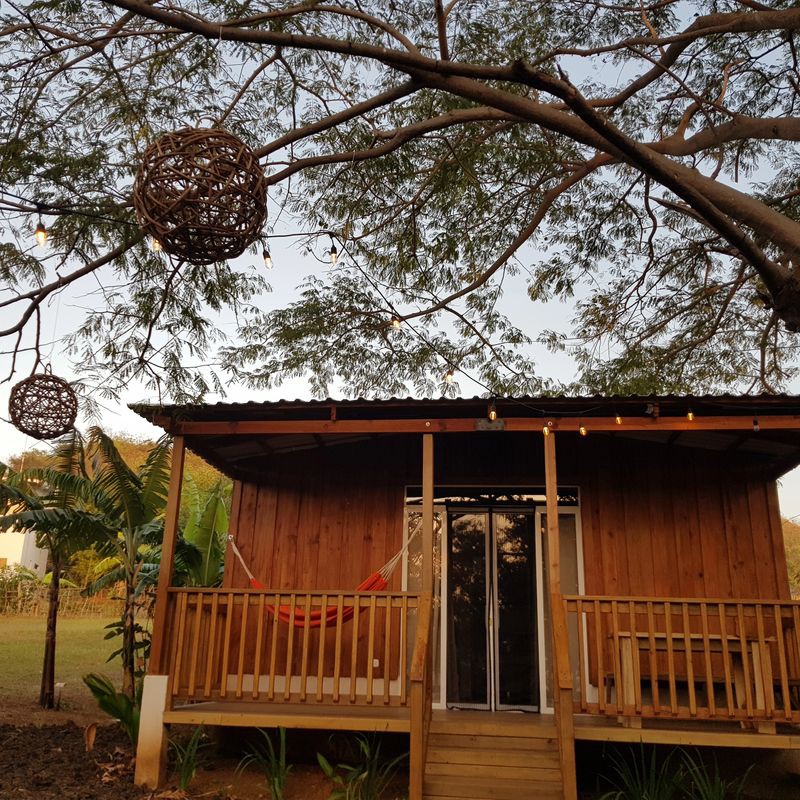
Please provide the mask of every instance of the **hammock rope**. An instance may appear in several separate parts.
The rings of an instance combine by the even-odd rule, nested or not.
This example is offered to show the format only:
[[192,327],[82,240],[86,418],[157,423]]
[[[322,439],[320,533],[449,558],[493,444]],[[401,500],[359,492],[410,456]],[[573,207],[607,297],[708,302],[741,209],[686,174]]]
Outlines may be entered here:
[[[328,606],[324,609],[313,609],[306,614],[305,609],[283,605],[278,606],[266,605],[267,611],[274,616],[277,615],[281,621],[299,628],[306,627],[306,616],[309,628],[320,628],[324,617],[326,625],[337,623],[340,613],[338,606]],[[418,522],[403,547],[378,570],[370,575],[355,588],[354,593],[381,591],[386,590],[390,578],[415,538],[421,530],[421,522]],[[254,576],[237,546],[233,535],[229,534],[227,538],[232,551],[249,579],[250,587],[263,591],[268,588]],[[353,619],[354,611],[353,606],[344,606],[341,610],[342,623]]]

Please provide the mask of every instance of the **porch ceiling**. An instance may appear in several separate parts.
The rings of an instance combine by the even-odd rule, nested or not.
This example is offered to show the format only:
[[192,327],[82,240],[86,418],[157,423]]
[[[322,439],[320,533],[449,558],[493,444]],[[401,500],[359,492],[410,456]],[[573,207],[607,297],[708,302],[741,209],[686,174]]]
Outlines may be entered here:
[[[655,396],[512,397],[494,398],[500,428],[527,420],[558,420],[585,423],[590,430],[593,419],[607,419],[619,415],[627,423],[617,430],[592,431],[592,437],[621,437],[655,444],[751,455],[754,461],[778,475],[800,463],[800,395],[725,395]],[[489,398],[421,399],[406,398],[366,399],[283,400],[272,402],[225,403],[194,405],[169,405],[131,404],[131,409],[165,430],[175,432],[184,424],[209,423],[216,429],[220,423],[297,423],[291,433],[247,433],[230,430],[216,430],[206,433],[186,433],[186,446],[231,477],[247,477],[263,471],[272,459],[292,452],[342,446],[398,433],[389,431],[390,421],[432,420],[436,432],[436,420],[461,420],[479,429],[486,421]],[[657,417],[660,422],[685,420],[690,410],[698,422],[696,430],[625,430],[630,421],[648,422]],[[374,424],[384,433],[298,432],[303,422],[334,428],[337,422]],[[700,430],[703,418],[741,419],[740,430]],[[784,429],[769,428],[770,417],[797,418],[797,424]],[[577,434],[564,432],[562,436],[574,438]]]

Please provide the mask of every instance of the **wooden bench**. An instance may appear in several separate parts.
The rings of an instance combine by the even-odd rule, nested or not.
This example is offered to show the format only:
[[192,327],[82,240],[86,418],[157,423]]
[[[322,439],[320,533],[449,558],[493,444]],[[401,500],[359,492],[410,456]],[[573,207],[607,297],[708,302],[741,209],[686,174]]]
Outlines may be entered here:
[[[634,658],[634,644],[638,654],[645,653],[686,653],[688,648],[692,653],[729,655],[730,659],[736,705],[738,709],[746,708],[748,701],[748,681],[746,677],[745,658],[749,669],[749,687],[751,691],[751,702],[754,708],[766,709],[767,694],[772,692],[773,676],[769,645],[776,642],[776,638],[767,636],[756,639],[749,636],[743,637],[732,635],[674,632],[640,632],[620,631],[616,635],[619,645],[621,685],[618,689],[624,707],[634,707],[636,703],[636,684],[641,688],[640,658]],[[623,716],[621,720],[623,724],[633,727],[641,726],[641,717]],[[774,722],[756,723],[757,730],[764,732],[775,732]],[[676,679],[674,660],[671,656],[668,664],[669,678],[673,684]],[[753,723],[742,721],[742,727],[752,727]],[[694,674],[687,674],[686,680],[695,681]],[[615,638],[614,634],[609,634],[610,639]],[[766,650],[762,654],[762,644]]]

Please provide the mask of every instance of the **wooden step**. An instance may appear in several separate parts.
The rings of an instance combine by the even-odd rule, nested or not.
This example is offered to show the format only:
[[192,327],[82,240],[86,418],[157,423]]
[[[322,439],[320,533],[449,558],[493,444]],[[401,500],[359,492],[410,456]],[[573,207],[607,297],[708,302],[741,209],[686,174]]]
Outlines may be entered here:
[[535,796],[537,800],[562,800],[563,792],[556,730],[550,719],[536,715],[527,715],[480,712],[434,712],[431,723],[424,779],[424,799],[430,800],[517,800]]

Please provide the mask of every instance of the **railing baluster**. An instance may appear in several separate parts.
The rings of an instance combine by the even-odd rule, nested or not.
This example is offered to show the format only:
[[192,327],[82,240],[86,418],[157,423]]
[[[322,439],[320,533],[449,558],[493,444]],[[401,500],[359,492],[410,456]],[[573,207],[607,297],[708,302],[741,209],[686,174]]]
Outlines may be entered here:
[[341,661],[342,653],[343,604],[343,595],[339,594],[337,600],[337,617],[335,643],[334,666],[333,698],[334,702],[338,702],[340,698]]
[[697,716],[696,687],[695,689],[693,655],[691,624],[689,618],[689,604],[683,601],[682,606],[682,616],[684,631],[684,643],[686,664],[687,682],[689,706],[689,712],[692,717]]
[[211,698],[212,682],[216,673],[216,665],[214,660],[216,653],[217,627],[219,608],[219,597],[218,593],[214,592],[211,599],[211,616],[209,630],[209,636],[206,660],[204,691],[203,694],[205,698]]
[[616,709],[616,713],[620,714],[624,713],[624,707],[626,703],[626,699],[624,695],[625,688],[623,684],[619,635],[618,614],[617,600],[611,600],[611,617],[612,627],[614,678]]
[[714,692],[714,687],[713,672],[710,645],[710,633],[707,603],[701,601],[700,606],[704,660],[707,704],[710,716],[715,718],[716,714],[716,706]]
[[587,661],[586,656],[586,649],[585,634],[587,631],[584,618],[583,603],[581,599],[577,599],[575,606],[577,623],[578,638],[579,695],[580,710],[584,713],[587,709],[587,684],[586,665]]
[[726,703],[729,717],[733,718],[735,715],[735,706],[732,685],[732,661],[729,648],[728,619],[727,609],[725,604],[720,602],[718,604],[718,613],[720,620],[721,638],[721,644],[725,682]]
[[391,655],[391,647],[394,599],[388,596],[385,600],[384,652],[383,675],[383,701],[386,706],[390,703],[390,691],[391,671],[390,667]]
[[366,666],[367,670],[366,700],[369,705],[373,702],[373,684],[374,662],[375,629],[376,619],[376,609],[377,597],[374,594],[370,599],[368,629],[367,660]]
[[261,666],[263,642],[263,635],[265,608],[265,596],[262,592],[259,596],[258,600],[256,640],[255,648],[252,699],[258,699],[260,695],[260,688]]
[[598,677],[598,705],[600,713],[604,715],[606,708],[605,661],[606,663],[605,652],[603,645],[601,607],[599,600],[593,601],[594,613],[596,658]]
[[400,668],[400,704],[404,707],[407,703],[407,657],[408,659],[407,646],[408,618],[409,610],[408,596],[404,595],[402,599],[400,627],[400,646],[399,650]]
[[276,593],[272,612],[273,620],[272,624],[270,662],[269,675],[268,698],[272,702],[275,697],[275,689],[277,665],[277,652],[280,629],[279,628],[279,615],[281,598],[280,594]]
[[642,708],[640,664],[638,644],[637,629],[635,617],[635,604],[632,599],[628,604],[629,611],[631,659],[631,664],[633,668],[631,679],[633,683],[634,706],[637,714],[641,716]]
[[673,642],[672,637],[672,614],[670,602],[668,601],[662,603],[664,613],[667,654],[668,677],[670,701],[670,710],[673,716],[678,716],[678,710],[675,663]]
[[230,641],[232,626],[232,619],[234,611],[234,592],[227,592],[226,615],[225,628],[222,646],[222,673],[220,679],[221,683],[220,694],[221,699],[227,697],[227,684],[229,663],[230,651]]
[[296,595],[293,591],[290,595],[289,608],[289,616],[287,628],[287,647],[285,671],[284,700],[289,700],[291,693],[291,682],[293,670],[293,657],[296,603]]
[[195,617],[192,635],[192,641],[188,693],[188,698],[194,699],[196,687],[197,665],[201,632],[201,628],[204,596],[201,592],[193,593],[195,601],[194,606]]
[[302,653],[301,662],[300,695],[300,701],[305,702],[307,697],[308,660],[311,611],[311,595],[307,593],[306,597],[303,633]]
[[187,606],[187,593],[182,592],[177,596],[178,606],[178,623],[174,667],[172,687],[172,692],[173,696],[177,696],[180,692],[183,655],[185,644],[185,629]]
[[753,718],[753,700],[751,686],[751,682],[749,658],[749,651],[744,617],[743,604],[737,602],[736,607],[739,626],[739,636],[741,651],[741,667],[744,683],[745,711],[747,718]]
[[660,697],[658,678],[658,661],[655,636],[655,621],[652,601],[647,601],[646,605],[648,625],[648,643],[650,674],[650,678],[652,701],[655,715],[661,714]]
[[756,604],[755,609],[758,646],[758,658],[754,652],[754,672],[757,664],[757,694],[760,688],[763,700],[764,715],[770,720],[774,715],[773,676],[770,651],[766,641],[762,608],[761,604]]
[[359,595],[353,596],[353,611],[351,649],[350,684],[350,689],[349,698],[351,703],[355,703],[357,687],[358,657],[359,622],[360,600]]
[[249,638],[247,632],[248,619],[250,602],[250,593],[245,593],[242,597],[242,609],[240,627],[239,650],[237,668],[235,697],[240,699],[243,695],[244,665],[247,645]]
[[317,672],[317,683],[316,698],[317,702],[321,702],[323,698],[325,654],[326,648],[327,611],[328,605],[328,594],[323,594],[321,600],[321,617],[319,633],[318,659]]
[[784,716],[787,721],[791,721],[792,717],[791,700],[791,694],[788,673],[785,642],[782,607],[775,603],[773,610],[776,634],[776,646],[780,672],[781,694],[783,702],[783,708]]

